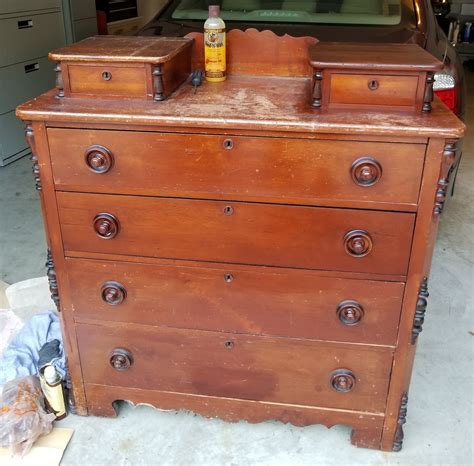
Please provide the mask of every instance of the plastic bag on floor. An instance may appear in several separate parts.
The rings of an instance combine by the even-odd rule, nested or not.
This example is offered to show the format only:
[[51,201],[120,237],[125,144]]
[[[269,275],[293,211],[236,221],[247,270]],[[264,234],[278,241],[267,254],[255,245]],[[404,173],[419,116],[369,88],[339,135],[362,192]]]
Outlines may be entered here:
[[55,418],[53,413],[47,414],[44,408],[44,399],[39,380],[36,376],[27,376],[8,382],[3,388],[0,412],[0,446],[5,447],[10,447],[13,453],[23,456],[28,453],[37,438],[50,432],[52,428],[52,424]]

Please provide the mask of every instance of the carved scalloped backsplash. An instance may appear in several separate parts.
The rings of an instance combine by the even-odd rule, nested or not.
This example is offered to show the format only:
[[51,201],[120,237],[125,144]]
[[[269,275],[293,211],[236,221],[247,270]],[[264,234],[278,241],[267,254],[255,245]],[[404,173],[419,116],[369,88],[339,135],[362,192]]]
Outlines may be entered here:
[[[312,73],[312,69],[309,64],[308,45],[318,42],[316,38],[310,37],[293,37],[288,35],[280,36],[269,30],[261,31],[251,28],[244,31],[234,29],[227,33],[227,74],[272,76],[289,77],[305,76],[310,77]],[[191,33],[185,36],[196,40],[193,50],[193,69],[204,69],[204,56],[203,33]]]

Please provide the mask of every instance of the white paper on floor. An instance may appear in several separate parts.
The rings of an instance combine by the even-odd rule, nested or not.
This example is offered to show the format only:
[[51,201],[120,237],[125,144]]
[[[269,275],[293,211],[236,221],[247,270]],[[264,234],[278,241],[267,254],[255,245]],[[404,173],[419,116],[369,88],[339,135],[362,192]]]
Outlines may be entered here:
[[12,456],[9,448],[0,448],[0,463],[4,466],[58,466],[65,450],[73,434],[74,430],[69,428],[56,428],[55,426],[49,434],[41,437],[37,440],[30,451],[22,458],[18,456]]

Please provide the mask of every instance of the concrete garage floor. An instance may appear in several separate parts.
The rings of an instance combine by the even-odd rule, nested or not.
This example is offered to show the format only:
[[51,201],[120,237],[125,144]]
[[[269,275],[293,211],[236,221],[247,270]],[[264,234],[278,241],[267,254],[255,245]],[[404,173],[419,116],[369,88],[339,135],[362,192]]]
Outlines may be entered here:
[[[400,453],[389,453],[355,448],[349,443],[350,427],[338,426],[328,429],[322,426],[299,428],[272,421],[254,425],[243,422],[233,424],[203,418],[187,412],[161,412],[147,406],[132,407],[122,402],[119,417],[115,419],[69,416],[57,425],[75,428],[74,435],[65,453],[62,464],[69,465],[265,465],[469,465],[473,465],[473,346],[474,340],[473,301],[474,149],[474,136],[471,131],[466,138],[462,163],[457,179],[456,194],[442,216],[430,282],[430,299],[424,330],[419,339],[417,355],[409,398],[404,447]],[[0,170],[0,279],[9,283],[44,275],[45,245],[38,198],[33,186],[30,160],[24,159]],[[474,123],[474,73],[469,73],[468,123]]]

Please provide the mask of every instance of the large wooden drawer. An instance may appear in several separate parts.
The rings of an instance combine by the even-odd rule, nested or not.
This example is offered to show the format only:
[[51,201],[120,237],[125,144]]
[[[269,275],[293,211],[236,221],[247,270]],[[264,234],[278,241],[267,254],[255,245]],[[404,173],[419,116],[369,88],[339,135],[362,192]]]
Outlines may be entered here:
[[66,253],[101,253],[264,265],[404,275],[407,271],[415,214],[277,205],[234,202],[189,200],[59,192],[57,197],[63,242]]
[[84,382],[88,383],[235,398],[364,411],[377,413],[384,412],[390,373],[392,365],[392,351],[386,348],[324,343],[305,340],[298,340],[151,327],[128,324],[99,325],[77,324],[76,328]]
[[421,144],[385,143],[204,135],[106,131],[102,130],[79,130],[52,128],[48,132],[54,179],[57,190],[221,199],[252,200],[272,202],[310,204],[325,203],[354,203],[381,209],[386,203],[394,210],[417,204],[424,159],[425,146]]
[[259,267],[197,265],[171,265],[164,262],[157,264],[145,264],[78,259],[69,258],[66,263],[76,321],[100,320],[238,333],[255,334],[387,345],[396,345],[404,283],[335,278],[308,271]]

